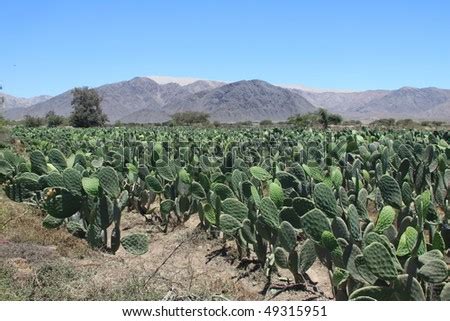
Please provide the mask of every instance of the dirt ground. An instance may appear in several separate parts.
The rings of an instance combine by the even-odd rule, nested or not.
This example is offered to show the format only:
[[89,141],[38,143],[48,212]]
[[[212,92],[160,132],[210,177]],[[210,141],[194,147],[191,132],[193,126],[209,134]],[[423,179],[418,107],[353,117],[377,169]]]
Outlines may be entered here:
[[4,195],[0,195],[0,300],[330,300],[332,296],[327,269],[317,261],[308,272],[312,281],[317,282],[316,286],[310,286],[302,290],[297,289],[281,291],[289,286],[289,271],[282,270],[272,278],[271,286],[265,291],[267,280],[263,270],[250,260],[243,263],[237,259],[237,252],[233,242],[223,243],[223,239],[209,239],[207,234],[199,228],[197,216],[193,216],[184,224],[165,234],[156,227],[145,223],[144,219],[136,213],[124,213],[122,219],[123,235],[134,232],[143,232],[148,234],[150,240],[149,251],[141,256],[134,256],[121,249],[114,255],[91,250],[85,241],[71,236],[65,229],[49,230],[41,226],[43,214],[32,206],[10,202]]

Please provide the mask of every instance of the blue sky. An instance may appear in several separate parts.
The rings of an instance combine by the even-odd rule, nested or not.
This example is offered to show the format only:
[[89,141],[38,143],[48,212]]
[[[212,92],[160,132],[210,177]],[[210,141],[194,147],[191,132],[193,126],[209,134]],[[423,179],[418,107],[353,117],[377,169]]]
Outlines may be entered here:
[[382,88],[391,89],[405,86],[450,88],[450,1],[383,1],[327,1],[319,0],[301,1],[265,0],[183,1],[172,0],[150,1],[124,0],[118,1],[82,0],[74,1],[42,0],[36,1],[0,0],[0,79],[4,92],[24,97],[42,94],[54,95],[73,87],[82,85],[95,86],[145,75],[187,76],[219,80],[262,79],[274,83],[296,83],[319,88],[336,88],[360,90]]

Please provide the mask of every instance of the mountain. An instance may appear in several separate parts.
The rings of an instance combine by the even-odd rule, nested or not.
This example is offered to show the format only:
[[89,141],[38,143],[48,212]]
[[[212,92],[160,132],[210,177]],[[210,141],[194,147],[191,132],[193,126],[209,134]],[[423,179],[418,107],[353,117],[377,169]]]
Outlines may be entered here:
[[[154,114],[162,114],[164,118],[158,117],[158,122],[162,119],[168,118],[160,108],[173,100],[183,98],[199,91],[212,89],[216,85],[206,81],[196,81],[184,86],[175,83],[159,84],[153,80],[147,77],[137,77],[130,80],[101,86],[96,89],[103,99],[101,105],[104,111],[108,116],[110,121],[114,122],[130,114],[139,110],[145,109]],[[71,91],[67,91],[44,102],[38,103],[28,108],[9,110],[5,111],[5,116],[10,119],[22,119],[25,115],[40,116],[44,116],[50,111],[55,111],[58,115],[68,116],[72,111],[71,103],[72,97]]]
[[391,118],[402,119],[409,118],[419,120],[429,119],[450,121],[450,90],[430,87],[431,88],[420,88],[404,87],[397,90],[373,90],[358,92],[312,92],[296,89],[291,89],[304,97],[316,106],[325,108],[332,112],[338,113],[349,119],[358,119],[367,121],[382,118]]
[[[269,119],[276,121],[282,121],[295,114],[310,112],[315,110],[315,107],[300,95],[287,89],[275,86],[263,81],[257,80],[252,80],[248,81],[240,81],[224,85],[211,90],[205,90],[175,99],[170,102],[163,107],[165,114],[170,115],[177,112],[188,111],[194,111],[205,112],[210,115],[210,119],[225,122],[258,121]],[[124,122],[130,122],[145,123],[153,121],[153,115],[144,109],[127,116],[121,120]]]
[[204,89],[215,88],[216,88],[225,84],[227,83],[225,82],[210,80],[206,80],[197,78],[187,77],[182,77],[160,76],[149,76],[146,78],[149,78],[153,80],[159,84],[166,84],[173,83],[178,84],[182,86],[190,85],[195,83],[203,85],[207,88]]
[[293,90],[300,94],[314,105],[316,106],[325,108],[331,112],[344,113],[355,108],[362,106],[373,100],[373,99],[382,97],[389,93],[389,91],[379,90],[356,92],[316,92],[301,90]]
[[51,98],[51,96],[44,95],[28,98],[16,97],[11,95],[5,94],[0,94],[0,97],[4,97],[5,98],[3,107],[6,109],[25,108],[33,105],[47,100]]
[[212,120],[216,120],[224,122],[257,121],[268,119],[276,121],[282,121],[295,114],[311,112],[316,108],[302,96],[287,89],[272,85],[266,82],[259,80],[244,80],[221,86],[212,90],[199,92],[192,95],[181,101],[177,100],[165,106],[164,110],[170,114],[188,110],[205,112],[209,113]]
[[[282,121],[293,115],[314,111],[318,107],[323,107],[334,113],[340,114],[345,118],[366,121],[382,118],[409,118],[417,120],[441,120],[450,122],[450,90],[435,88],[419,88],[405,87],[395,90],[371,90],[358,92],[344,91],[329,91],[317,89],[309,89],[303,86],[293,85],[276,86],[260,80],[245,80],[229,83],[191,78],[156,76],[138,77],[129,80],[105,85],[95,88],[103,98],[101,106],[111,122],[120,121],[125,122],[146,123],[163,122],[169,120],[172,114],[183,111],[198,111],[210,113],[210,119],[223,122],[258,121],[269,119],[275,121]],[[70,115],[72,95],[69,90],[55,97],[41,96],[28,99],[6,96],[7,107],[3,114],[10,119],[22,119],[25,115],[44,116],[50,111],[66,116]]]
[[350,115],[361,118],[368,114],[372,119],[384,117],[402,118],[423,119],[429,119],[450,120],[450,90],[440,89],[431,87],[427,88],[420,88],[404,87],[397,90],[392,91],[385,95],[374,99],[360,106],[352,108],[349,112]]

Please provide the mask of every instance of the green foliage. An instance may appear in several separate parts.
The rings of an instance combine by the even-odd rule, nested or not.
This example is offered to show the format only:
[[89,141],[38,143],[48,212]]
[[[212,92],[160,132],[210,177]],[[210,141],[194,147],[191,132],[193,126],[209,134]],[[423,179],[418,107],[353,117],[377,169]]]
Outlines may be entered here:
[[57,115],[54,111],[50,111],[46,114],[45,119],[47,123],[47,127],[58,127],[64,125],[66,122],[66,118],[60,115]]
[[209,123],[209,114],[202,112],[191,111],[188,111],[184,112],[180,112],[176,113],[171,116],[172,118],[173,123],[177,125],[189,125],[200,124],[204,125]]
[[148,237],[146,234],[132,234],[126,236],[121,239],[121,243],[125,250],[130,253],[134,255],[141,255],[145,254],[148,250],[149,246],[149,242]]
[[45,120],[42,118],[29,115],[25,115],[23,122],[23,125],[28,128],[34,128],[43,126],[45,124]]
[[80,127],[84,128],[93,127],[100,127],[105,125],[108,120],[106,114],[104,114],[100,105],[102,100],[101,98],[95,89],[91,89],[87,87],[83,87],[79,88],[74,88],[72,91],[73,98],[71,104],[73,108],[73,112],[70,116],[70,124],[74,127]]
[[[288,269],[295,283],[307,285],[309,270],[318,259],[328,270],[335,298],[341,300],[424,300],[448,298],[448,272],[444,255],[450,247],[449,227],[450,153],[447,132],[364,128],[351,130],[306,130],[297,127],[271,128],[169,128],[165,127],[103,128],[32,128],[16,127],[11,134],[24,143],[27,153],[22,156],[8,149],[0,150],[0,178],[7,196],[16,201],[34,204],[48,213],[41,224],[48,228],[66,228],[70,234],[85,239],[91,247],[114,254],[121,248],[138,255],[147,252],[149,242],[146,234],[128,235],[121,227],[122,216],[131,211],[141,214],[146,222],[159,225],[164,234],[197,214],[200,221],[198,232],[207,233],[209,238],[223,238],[236,244],[237,258],[241,260],[255,259],[270,281],[277,269]],[[330,124],[330,114],[315,114],[318,124],[321,116]]]
[[320,125],[325,129],[329,127],[329,125],[337,125],[343,122],[342,116],[337,114],[333,114],[322,108],[320,108],[317,112],[297,115],[293,116],[288,119],[288,123],[299,126],[306,127],[311,127],[315,126]]

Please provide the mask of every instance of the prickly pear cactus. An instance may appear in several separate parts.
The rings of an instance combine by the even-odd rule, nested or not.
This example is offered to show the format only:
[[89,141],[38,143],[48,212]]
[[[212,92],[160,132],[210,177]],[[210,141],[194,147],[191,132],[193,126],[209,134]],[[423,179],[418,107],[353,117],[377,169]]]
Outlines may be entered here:
[[141,255],[145,254],[148,250],[149,249],[149,245],[148,236],[145,234],[133,234],[126,236],[121,239],[121,243],[125,250],[130,253],[134,255]]

